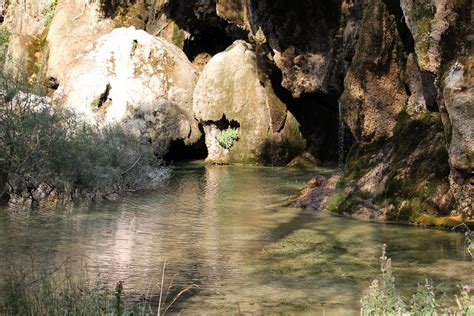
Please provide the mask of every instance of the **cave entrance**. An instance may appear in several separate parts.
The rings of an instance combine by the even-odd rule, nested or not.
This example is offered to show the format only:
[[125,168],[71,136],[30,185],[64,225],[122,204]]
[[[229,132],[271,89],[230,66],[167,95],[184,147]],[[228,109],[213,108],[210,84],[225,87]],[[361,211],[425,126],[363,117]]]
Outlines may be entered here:
[[167,154],[163,157],[165,161],[170,162],[184,161],[203,160],[207,158],[208,154],[207,148],[205,142],[205,137],[203,129],[201,125],[198,126],[202,134],[199,140],[195,143],[191,145],[186,145],[182,139],[175,140],[171,142],[169,149]]
[[272,64],[268,73],[275,94],[287,105],[288,111],[292,113],[300,125],[300,131],[307,144],[305,150],[322,163],[332,165],[342,160],[344,161],[350,148],[354,142],[354,138],[349,128],[341,124],[339,104],[339,100],[341,93],[337,91],[330,91],[327,93],[306,93],[296,98],[285,88],[281,84],[283,77],[281,71]]
[[323,163],[327,163],[332,164],[337,162],[344,161],[349,149],[353,142],[353,137],[350,131],[341,121],[341,115],[338,102],[339,94],[327,94],[311,93],[302,95],[298,98],[291,99],[288,107],[290,112],[294,115],[300,125],[300,130],[307,143],[306,151]]

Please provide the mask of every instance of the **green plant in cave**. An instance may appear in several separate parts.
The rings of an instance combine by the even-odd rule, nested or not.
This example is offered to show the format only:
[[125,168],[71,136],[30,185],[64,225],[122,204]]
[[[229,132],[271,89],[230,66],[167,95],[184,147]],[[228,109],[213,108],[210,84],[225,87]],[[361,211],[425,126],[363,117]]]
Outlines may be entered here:
[[237,128],[232,128],[230,127],[225,130],[221,131],[217,137],[216,137],[218,141],[220,146],[226,149],[230,149],[233,145],[233,144],[239,137]]
[[339,207],[342,203],[343,202],[345,197],[343,192],[339,192],[339,193],[334,194],[329,197],[325,205],[326,209],[331,212],[337,212],[337,211]]
[[51,0],[51,1],[45,13],[45,27],[49,28],[51,24],[55,14],[57,4],[57,0]]

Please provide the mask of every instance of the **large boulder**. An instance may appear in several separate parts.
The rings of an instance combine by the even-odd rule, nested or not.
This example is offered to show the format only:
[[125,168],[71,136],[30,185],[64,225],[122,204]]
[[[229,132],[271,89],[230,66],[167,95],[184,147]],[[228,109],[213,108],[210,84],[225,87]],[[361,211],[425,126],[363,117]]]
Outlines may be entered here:
[[88,6],[86,1],[75,1],[60,1],[57,6],[55,15],[51,22],[47,38],[48,46],[48,77],[54,78],[57,82],[61,83],[65,82],[68,71],[75,66],[77,57],[85,54],[93,49],[93,45],[99,37],[109,33],[114,29],[115,25],[112,20],[104,18],[98,1],[92,1]]
[[[193,109],[196,118],[200,121],[204,128],[209,155],[207,161],[215,163],[251,163],[284,164],[288,162],[304,148],[304,141],[299,131],[298,124],[286,107],[274,94],[270,84],[264,86],[258,78],[255,53],[250,45],[242,41],[237,41],[225,51],[214,56],[204,68],[194,91]],[[229,127],[239,128],[239,137],[230,149],[222,147],[217,140],[221,132]]]
[[116,29],[100,38],[92,51],[76,60],[75,65],[67,74],[66,80],[56,93],[56,99],[64,106],[84,115],[87,120],[101,124],[119,123],[125,126],[132,132],[149,139],[154,145],[156,153],[160,156],[165,155],[172,140],[182,139],[187,145],[196,142],[200,136],[200,132],[192,113],[192,95],[198,73],[181,50],[169,42],[152,36],[144,31],[131,27]]

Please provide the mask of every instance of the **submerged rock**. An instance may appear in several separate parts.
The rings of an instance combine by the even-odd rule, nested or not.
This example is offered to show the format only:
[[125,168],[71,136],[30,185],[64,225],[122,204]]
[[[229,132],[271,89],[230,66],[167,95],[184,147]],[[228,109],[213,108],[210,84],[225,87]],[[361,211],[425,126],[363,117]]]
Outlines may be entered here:
[[[260,81],[257,73],[256,56],[251,46],[243,41],[237,41],[224,52],[218,54],[212,58],[203,70],[195,89],[193,105],[194,115],[204,127],[209,155],[207,161],[215,163],[252,163],[285,164],[304,149],[304,142],[298,128],[298,124],[293,116],[286,109],[285,105],[274,95],[271,87],[265,86]],[[217,139],[220,133],[229,127],[238,128],[238,138],[229,149],[220,146]]]
[[327,202],[330,195],[336,188],[336,186],[341,176],[336,175],[332,176],[323,176],[319,175],[308,181],[306,187],[298,197],[291,201],[289,205],[293,207],[300,207],[309,210],[321,210]]
[[197,72],[181,50],[167,41],[154,37],[143,31],[131,27],[116,29],[100,38],[92,51],[77,60],[74,67],[68,72],[66,81],[56,93],[56,99],[64,106],[82,114],[90,121],[102,124],[120,123],[134,133],[149,139],[153,143],[156,153],[160,156],[165,155],[172,140],[181,139],[187,144],[193,144],[200,136],[200,132],[192,114],[192,94],[197,77]]

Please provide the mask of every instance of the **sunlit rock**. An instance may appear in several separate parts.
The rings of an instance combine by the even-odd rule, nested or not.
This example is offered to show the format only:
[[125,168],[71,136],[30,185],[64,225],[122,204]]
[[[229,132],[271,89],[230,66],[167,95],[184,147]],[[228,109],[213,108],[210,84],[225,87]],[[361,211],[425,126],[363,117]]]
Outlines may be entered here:
[[[250,45],[242,41],[237,41],[224,52],[218,54],[212,58],[203,70],[194,92],[193,108],[195,116],[204,126],[206,137],[206,144],[209,152],[208,161],[216,163],[258,163],[285,164],[303,149],[304,145],[296,120],[286,109],[279,99],[275,97],[270,87],[265,87],[258,78],[256,64],[256,56]],[[219,134],[229,128],[238,128],[239,138],[234,141],[231,148],[223,148],[217,140]]]
[[164,40],[154,37],[147,33],[130,27],[117,29],[100,38],[91,52],[78,59],[75,66],[68,72],[66,81],[56,94],[56,99],[64,106],[82,114],[87,120],[101,124],[120,123],[132,132],[148,139],[154,144],[156,152],[160,156],[165,154],[171,141],[181,139],[187,144],[195,142],[201,135],[192,114],[192,94],[197,77],[195,69],[181,50]]

